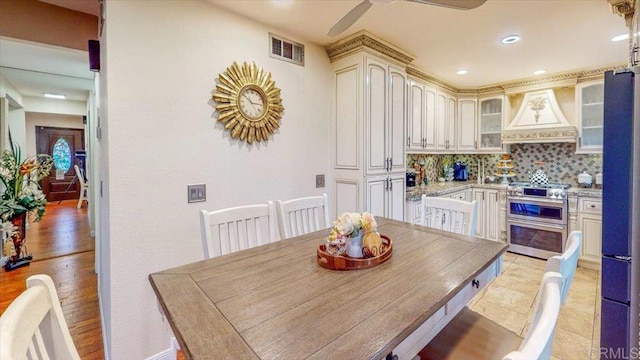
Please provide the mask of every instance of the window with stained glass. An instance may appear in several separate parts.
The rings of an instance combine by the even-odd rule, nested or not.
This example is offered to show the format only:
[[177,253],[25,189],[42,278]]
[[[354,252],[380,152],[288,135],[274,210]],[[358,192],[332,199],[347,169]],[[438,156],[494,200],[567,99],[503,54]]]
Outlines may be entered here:
[[59,138],[55,143],[53,149],[53,154],[52,154],[54,165],[56,170],[62,170],[65,174],[71,167],[71,150],[68,142],[64,138]]

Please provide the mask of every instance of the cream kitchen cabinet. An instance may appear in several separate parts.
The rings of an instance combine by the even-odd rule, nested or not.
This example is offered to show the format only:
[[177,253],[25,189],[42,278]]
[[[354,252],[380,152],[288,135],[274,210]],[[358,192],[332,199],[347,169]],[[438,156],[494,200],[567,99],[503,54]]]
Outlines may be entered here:
[[476,132],[477,116],[477,99],[473,98],[458,98],[457,139],[457,148],[458,152],[466,152],[475,151],[477,148]]
[[[600,198],[584,197],[579,197],[578,202],[578,224],[579,228],[583,233],[583,241],[580,259],[582,264],[588,267],[597,269],[601,261],[602,249],[602,202]],[[584,264],[585,262],[590,264]]]
[[482,238],[495,241],[501,241],[501,235],[500,218],[501,214],[499,200],[499,190],[493,189],[474,188],[472,192],[472,200],[478,201],[478,209],[476,229],[476,236]]
[[[407,200],[405,207],[405,221],[414,224],[418,225],[422,225],[422,202],[420,198],[415,200]],[[440,196],[443,197],[467,201],[471,201],[472,193],[472,189],[464,189],[448,194]]]
[[450,152],[456,152],[456,116],[457,112],[456,105],[456,98],[449,94],[441,91],[437,91],[435,101],[436,102],[435,109],[435,132],[436,136],[435,149]]
[[397,175],[393,176],[388,176],[368,177],[366,183],[367,203],[365,207],[367,211],[376,216],[386,217],[401,221],[404,221],[405,193],[405,177],[402,175]]
[[[374,211],[380,216],[386,216],[401,220],[404,216],[404,186],[406,166],[405,126],[407,121],[407,83],[404,69],[406,65],[373,51],[360,51],[341,58],[333,62],[334,78],[333,118],[331,125],[331,156],[333,185],[332,202],[332,218],[345,211],[355,212]],[[387,190],[392,184],[393,190]]]
[[444,197],[466,201],[471,201],[472,194],[472,190],[470,189],[466,189],[464,190],[456,191],[456,192],[442,196]]
[[426,148],[426,119],[425,96],[425,86],[411,79],[408,83],[408,108],[407,135],[407,150],[422,150]]
[[603,143],[604,97],[604,85],[603,81],[595,81],[577,84],[575,90],[576,116],[577,120],[576,123],[579,133],[578,143],[576,149],[576,153],[601,153]]
[[437,127],[436,120],[436,91],[435,89],[414,80],[409,80],[408,108],[407,141],[407,149],[411,151],[421,151],[425,150],[430,151],[436,150],[436,131]]
[[[457,106],[457,99],[449,93],[439,90],[415,80],[409,80],[407,136],[405,142],[407,150],[419,152],[447,152],[452,153],[457,151],[456,124],[458,111]],[[468,110],[468,103],[464,107],[466,115]],[[464,120],[469,120],[467,115]]]
[[373,175],[404,171],[405,165],[404,127],[406,118],[405,114],[406,110],[405,98],[406,90],[406,77],[402,70],[370,58],[366,58],[365,111],[365,141],[367,165],[367,175]]
[[495,96],[497,97],[481,98],[478,101],[478,150],[484,152],[503,152],[504,148],[501,141],[502,132],[506,110],[505,100],[504,96]]
[[414,224],[418,225],[422,225],[422,218],[421,220],[422,212],[422,203],[420,199],[415,200],[407,200],[405,206],[405,221]]

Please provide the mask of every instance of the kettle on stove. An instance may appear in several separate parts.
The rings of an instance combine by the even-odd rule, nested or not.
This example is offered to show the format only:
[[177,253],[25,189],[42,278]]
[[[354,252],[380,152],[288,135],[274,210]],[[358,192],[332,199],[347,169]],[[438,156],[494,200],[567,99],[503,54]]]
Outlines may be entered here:
[[538,170],[534,172],[528,169],[527,173],[529,177],[529,181],[533,184],[547,184],[548,182],[548,178],[546,174],[545,174],[543,170]]

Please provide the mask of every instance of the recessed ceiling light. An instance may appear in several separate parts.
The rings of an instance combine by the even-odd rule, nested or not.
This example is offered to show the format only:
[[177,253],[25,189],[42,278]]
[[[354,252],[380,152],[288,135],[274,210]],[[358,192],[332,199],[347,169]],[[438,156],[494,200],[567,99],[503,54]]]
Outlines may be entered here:
[[508,35],[510,36],[506,36],[501,39],[501,43],[505,44],[509,44],[514,43],[520,40],[520,36],[518,35]]
[[468,71],[466,70],[462,70],[464,69],[457,71],[457,72],[458,75],[462,75],[467,74]]
[[610,40],[616,42],[618,41],[627,40],[629,38],[629,34],[627,33],[628,34],[623,34],[615,36]]
[[546,71],[544,70],[537,70],[532,73],[535,75],[540,75],[546,73]]
[[58,99],[66,99],[66,96],[61,94],[43,93],[45,94],[43,94],[45,98]]

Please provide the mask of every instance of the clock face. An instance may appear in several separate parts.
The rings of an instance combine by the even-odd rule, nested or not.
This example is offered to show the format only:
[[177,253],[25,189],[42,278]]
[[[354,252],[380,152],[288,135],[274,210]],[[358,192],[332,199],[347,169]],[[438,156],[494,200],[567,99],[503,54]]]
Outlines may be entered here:
[[257,90],[253,88],[248,88],[241,92],[239,96],[239,102],[240,108],[242,112],[246,116],[248,120],[256,120],[261,119],[265,111],[265,102],[263,97],[261,93]]
[[235,61],[225,72],[220,74],[213,98],[218,104],[215,108],[218,112],[218,121],[224,124],[224,128],[229,131],[232,138],[247,141],[250,145],[255,141],[267,141],[271,135],[280,127],[281,114],[284,109],[280,95],[280,89],[275,86],[275,81],[271,79],[271,73],[267,72],[255,65],[255,63],[249,64],[245,62],[239,66]]

